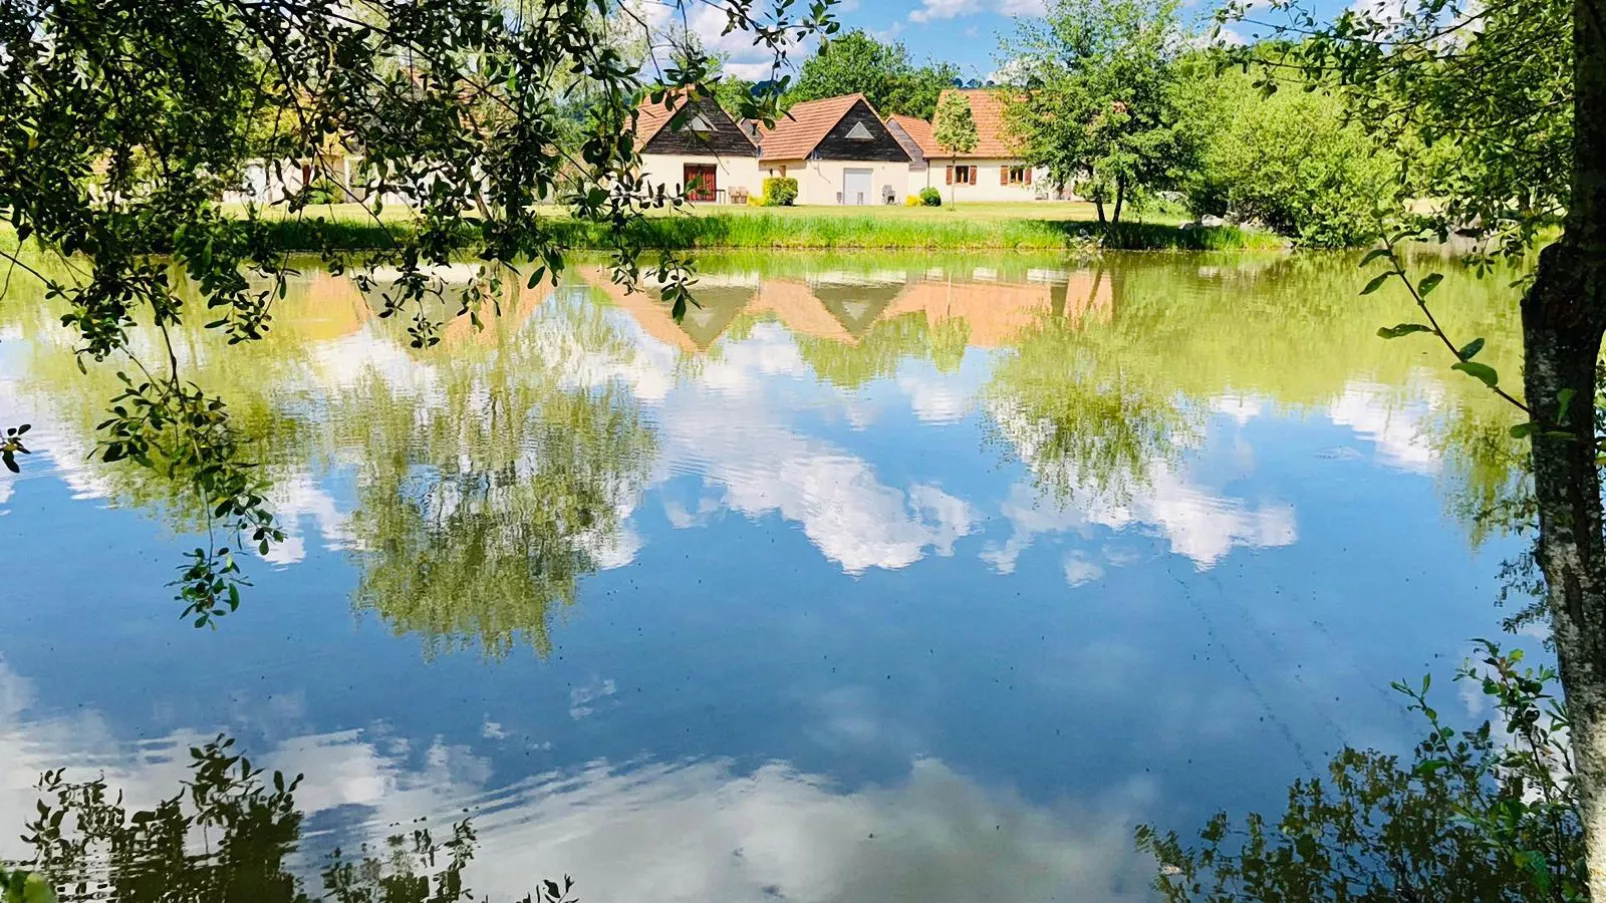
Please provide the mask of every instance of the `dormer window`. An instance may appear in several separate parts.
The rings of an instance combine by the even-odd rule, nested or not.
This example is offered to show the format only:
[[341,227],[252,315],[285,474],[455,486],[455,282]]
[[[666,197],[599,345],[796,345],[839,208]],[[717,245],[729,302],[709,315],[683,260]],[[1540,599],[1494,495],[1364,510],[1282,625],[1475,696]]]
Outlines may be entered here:
[[869,141],[873,140],[873,136],[861,121],[855,124],[846,135],[847,139],[853,141]]

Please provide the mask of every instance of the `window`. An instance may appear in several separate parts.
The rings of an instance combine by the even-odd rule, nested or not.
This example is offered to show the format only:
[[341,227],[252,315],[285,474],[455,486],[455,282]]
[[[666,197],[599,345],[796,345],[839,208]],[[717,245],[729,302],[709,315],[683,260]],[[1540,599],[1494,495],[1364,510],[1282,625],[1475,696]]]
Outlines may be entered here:
[[710,133],[715,131],[715,126],[704,116],[699,114],[692,117],[688,124],[689,130],[696,133]]
[[1030,167],[1022,165],[1012,165],[1001,167],[1001,184],[1015,186],[1032,184],[1032,171]]
[[947,167],[947,184],[967,184],[972,185],[977,184],[977,175],[979,167],[972,165],[952,165]]
[[847,140],[858,141],[870,141],[874,139],[871,133],[862,122],[858,122],[849,131],[846,136]]

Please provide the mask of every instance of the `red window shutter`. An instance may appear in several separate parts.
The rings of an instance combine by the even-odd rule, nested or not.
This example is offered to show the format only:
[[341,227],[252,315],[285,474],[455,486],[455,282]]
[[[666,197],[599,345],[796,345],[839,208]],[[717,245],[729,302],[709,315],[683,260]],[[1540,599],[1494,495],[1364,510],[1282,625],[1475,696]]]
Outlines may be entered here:
[[952,185],[954,181],[954,166],[950,165],[946,167],[946,184]]
[[1033,181],[1033,171],[1031,166],[1025,167],[1024,181],[1026,185],[1031,185]]
[[974,185],[978,184],[979,166],[973,165],[969,168],[969,174],[970,184]]
[[1000,166],[1000,186],[1006,186],[1009,184],[1010,168],[1008,165]]

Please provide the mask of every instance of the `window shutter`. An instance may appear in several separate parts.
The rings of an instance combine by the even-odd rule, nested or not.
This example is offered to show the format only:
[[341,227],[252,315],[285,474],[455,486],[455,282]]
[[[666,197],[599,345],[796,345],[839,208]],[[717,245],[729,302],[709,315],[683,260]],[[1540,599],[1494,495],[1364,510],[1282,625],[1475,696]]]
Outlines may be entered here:
[[1027,166],[1025,169],[1024,180],[1026,185],[1031,185],[1033,181],[1033,170],[1031,166]]
[[1000,186],[1006,186],[1009,184],[1010,168],[1007,164],[1000,167]]
[[979,166],[973,165],[969,169],[969,184],[974,185],[978,184]]
[[950,165],[946,167],[946,184],[952,185],[954,181],[954,166]]

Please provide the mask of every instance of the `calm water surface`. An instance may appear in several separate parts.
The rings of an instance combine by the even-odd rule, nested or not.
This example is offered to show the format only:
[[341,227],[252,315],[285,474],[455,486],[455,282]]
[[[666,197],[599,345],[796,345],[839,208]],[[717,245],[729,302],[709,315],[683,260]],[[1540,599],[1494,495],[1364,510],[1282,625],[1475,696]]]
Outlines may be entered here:
[[[1498,631],[1497,571],[1519,542],[1480,531],[1467,514],[1499,492],[1507,472],[1475,438],[1507,417],[1426,342],[1376,340],[1375,328],[1410,318],[1408,302],[1387,292],[1359,299],[1353,257],[1114,256],[1089,265],[1052,258],[775,257],[708,258],[696,308],[678,325],[652,295],[623,295],[600,270],[580,268],[563,288],[521,292],[484,333],[455,324],[436,350],[416,352],[347,279],[312,273],[295,282],[267,343],[228,353],[195,333],[182,347],[199,382],[222,392],[262,446],[271,496],[292,537],[246,568],[255,585],[217,632],[189,628],[167,585],[197,526],[190,505],[133,469],[85,461],[113,383],[109,371],[80,375],[55,315],[15,288],[0,309],[0,423],[33,422],[36,452],[21,477],[0,476],[0,854],[13,854],[42,769],[101,774],[141,805],[176,792],[191,746],[226,731],[260,764],[304,774],[305,853],[382,838],[403,823],[474,816],[483,848],[469,874],[481,893],[521,896],[536,876],[574,874],[584,900],[1146,900],[1150,866],[1131,849],[1135,822],[1190,829],[1216,809],[1277,808],[1288,784],[1345,744],[1407,749],[1416,729],[1386,684],[1432,670],[1447,678],[1475,637]],[[1452,274],[1435,297],[1455,330],[1485,337],[1512,382],[1515,306],[1505,283]]]

